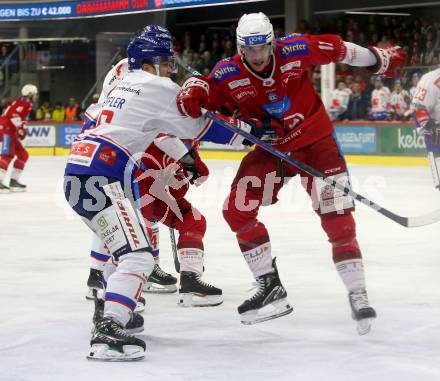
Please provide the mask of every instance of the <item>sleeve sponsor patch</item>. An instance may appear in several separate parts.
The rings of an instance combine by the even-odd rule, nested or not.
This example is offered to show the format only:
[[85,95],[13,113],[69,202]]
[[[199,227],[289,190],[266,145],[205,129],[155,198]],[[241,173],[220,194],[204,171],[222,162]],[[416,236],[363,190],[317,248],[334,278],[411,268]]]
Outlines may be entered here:
[[281,73],[285,73],[285,72],[290,70],[294,68],[298,68],[301,67],[301,62],[300,60],[296,60],[296,61],[289,62],[286,64],[281,66],[280,69]]
[[281,56],[285,59],[292,57],[299,56],[305,56],[309,54],[309,46],[307,41],[305,40],[296,40],[289,43],[281,45],[277,47]]
[[226,65],[222,65],[217,68],[211,75],[215,82],[220,82],[226,79],[227,78],[237,75],[241,72],[238,66],[234,64],[228,64]]
[[249,78],[246,78],[238,80],[231,81],[233,82],[228,83],[228,85],[230,89],[234,89],[238,87],[242,87],[247,86],[251,84],[251,82]]
[[100,146],[100,143],[89,141],[84,140],[84,141],[75,142],[72,146],[70,154],[67,161],[68,163],[90,167],[91,164],[99,146]]

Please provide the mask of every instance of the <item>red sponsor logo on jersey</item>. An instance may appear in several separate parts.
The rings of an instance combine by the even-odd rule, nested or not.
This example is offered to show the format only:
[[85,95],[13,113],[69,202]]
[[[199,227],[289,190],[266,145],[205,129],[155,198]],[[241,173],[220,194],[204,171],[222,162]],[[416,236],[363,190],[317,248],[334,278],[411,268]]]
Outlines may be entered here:
[[99,160],[111,166],[115,165],[116,160],[118,155],[116,151],[110,147],[106,146],[104,146],[101,150],[98,156],[98,160]]
[[77,142],[72,145],[71,152],[72,155],[82,156],[90,158],[94,155],[95,152],[97,147],[96,143],[81,142]]
[[248,98],[255,97],[257,96],[257,91],[255,87],[256,86],[252,86],[237,90],[231,93],[232,97],[238,102],[241,102]]

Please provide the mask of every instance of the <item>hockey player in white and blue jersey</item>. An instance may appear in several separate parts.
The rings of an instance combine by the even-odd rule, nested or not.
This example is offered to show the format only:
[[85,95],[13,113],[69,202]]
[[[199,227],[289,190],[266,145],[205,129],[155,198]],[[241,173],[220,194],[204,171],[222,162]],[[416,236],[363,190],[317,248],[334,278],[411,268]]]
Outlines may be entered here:
[[[144,285],[154,266],[151,245],[144,232],[143,223],[136,208],[136,182],[133,174],[141,168],[139,159],[158,134],[163,133],[182,138],[199,138],[209,135],[211,140],[225,143],[235,138],[231,134],[203,117],[196,119],[182,117],[176,107],[175,98],[180,87],[169,78],[174,69],[174,59],[169,32],[164,28],[153,25],[146,28],[142,36],[136,37],[128,46],[129,71],[123,80],[110,92],[97,119],[96,127],[84,132],[73,144],[67,162],[64,187],[67,200],[71,206],[103,241],[118,264],[115,272],[111,274],[107,281],[103,316],[97,319],[88,358],[109,361],[139,360],[144,356],[145,342],[127,333],[126,329]],[[259,136],[262,131],[242,122],[243,127]],[[137,321],[131,325],[138,330],[143,326]]]
[[[154,269],[144,287],[144,292],[163,293],[172,293],[177,291],[176,283],[177,279],[163,270],[160,266],[158,239],[159,241],[159,233],[158,224],[150,221],[147,225],[147,236],[150,242],[153,246],[153,256],[155,260],[155,264]],[[122,80],[128,72],[128,59],[124,58],[111,68],[105,77],[102,86],[102,90],[97,103],[90,105],[84,113],[84,121],[82,133],[96,126],[97,118],[104,105],[105,100],[110,93]],[[105,281],[103,278],[104,269],[107,262],[111,256],[101,239],[93,233],[90,255],[90,272],[87,280],[88,292],[85,299],[95,300],[95,303],[101,303],[95,299],[99,290],[103,288]],[[145,299],[140,297],[138,301],[136,311],[141,312],[145,307]]]

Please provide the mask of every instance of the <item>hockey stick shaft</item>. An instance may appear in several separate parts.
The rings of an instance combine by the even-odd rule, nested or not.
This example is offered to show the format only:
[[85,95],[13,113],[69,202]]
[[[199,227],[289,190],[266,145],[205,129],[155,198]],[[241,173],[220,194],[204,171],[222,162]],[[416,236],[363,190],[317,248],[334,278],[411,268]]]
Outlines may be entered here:
[[180,273],[180,262],[178,256],[176,241],[174,229],[170,227],[169,229],[171,245],[173,256],[175,269],[177,273]]
[[324,176],[321,172],[306,164],[301,162],[282,152],[252,135],[232,125],[220,118],[210,111],[206,111],[206,117],[213,120],[225,128],[241,136],[255,144],[266,151],[295,167],[314,177],[319,178],[323,181],[346,194],[351,196],[352,198],[376,211],[395,222],[405,227],[415,227],[422,226],[434,223],[440,221],[440,209],[434,212],[423,216],[413,218],[400,216],[363,196],[354,191],[349,187],[342,185],[333,178]]

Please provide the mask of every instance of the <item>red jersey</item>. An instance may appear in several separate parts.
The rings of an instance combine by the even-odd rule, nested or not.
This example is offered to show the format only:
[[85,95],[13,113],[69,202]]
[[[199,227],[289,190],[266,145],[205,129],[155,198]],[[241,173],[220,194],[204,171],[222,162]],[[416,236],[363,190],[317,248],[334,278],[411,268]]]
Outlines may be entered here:
[[32,109],[32,102],[28,101],[26,97],[20,97],[9,105],[3,113],[2,116],[10,118],[17,116],[19,116],[22,120],[26,120]]
[[30,113],[32,109],[32,103],[28,101],[26,97],[20,97],[9,105],[2,114],[0,118],[0,133],[11,135],[16,135],[16,129],[23,127],[23,121],[25,121]]
[[261,77],[249,69],[239,54],[218,62],[210,74],[208,79],[210,86],[210,109],[217,109],[223,105],[229,105],[240,111],[243,119],[252,118],[260,118],[268,115],[278,120],[282,128],[279,132],[279,140],[274,144],[277,149],[287,152],[293,151],[317,141],[333,133],[333,127],[320,98],[313,86],[308,73],[307,68],[312,65],[319,65],[341,61],[345,56],[346,49],[342,39],[336,35],[310,35],[293,34],[275,40],[272,58],[273,62],[271,74],[266,78]]

